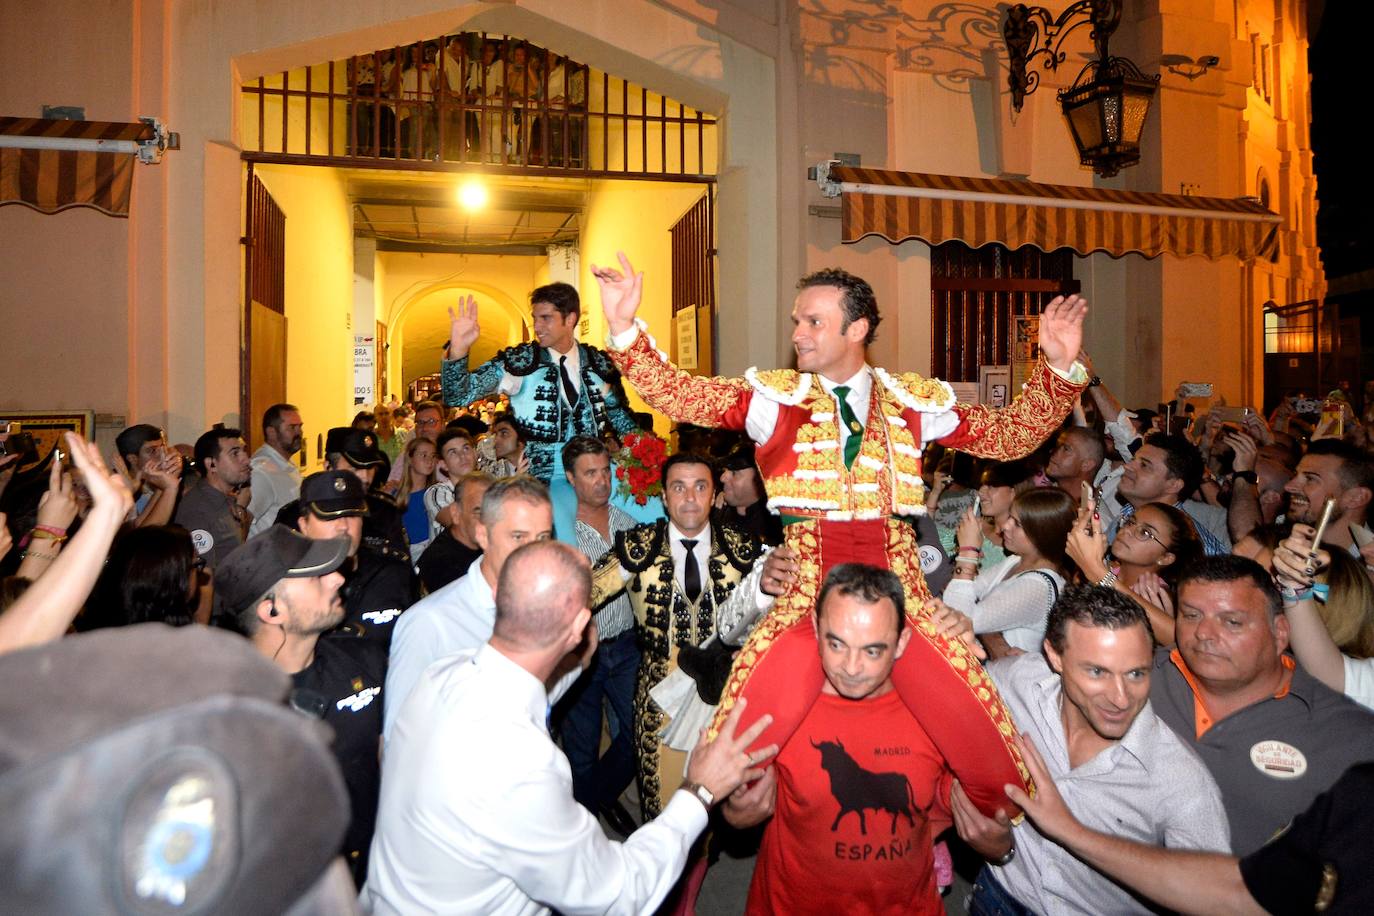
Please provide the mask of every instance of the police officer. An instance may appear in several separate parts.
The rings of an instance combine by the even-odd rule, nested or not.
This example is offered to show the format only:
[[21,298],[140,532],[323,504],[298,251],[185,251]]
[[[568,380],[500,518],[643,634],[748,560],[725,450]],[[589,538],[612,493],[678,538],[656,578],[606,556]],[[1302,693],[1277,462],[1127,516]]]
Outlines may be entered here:
[[[348,471],[358,478],[367,492],[366,498],[368,511],[363,521],[362,544],[370,550],[409,562],[410,557],[409,546],[398,507],[387,497],[372,490],[376,471],[387,463],[386,455],[379,449],[375,432],[348,427],[336,427],[328,430],[325,448],[326,470]],[[278,515],[275,522],[296,529],[300,511],[300,500],[286,504]]]
[[375,822],[380,783],[379,748],[387,653],[373,641],[343,634],[331,635],[345,615],[337,593],[343,580],[339,572],[357,538],[310,539],[276,524],[229,553],[215,573],[216,600],[222,617],[231,618],[257,649],[291,677],[294,686],[291,701],[296,708],[322,718],[335,732],[332,747],[349,792],[351,815],[342,850],[359,886],[366,876],[368,852]]
[[389,648],[394,623],[401,613],[419,598],[416,576],[408,562],[368,548],[362,541],[369,510],[369,503],[361,482],[356,475],[346,471],[332,470],[315,474],[303,480],[297,529],[313,540],[348,537],[350,545],[349,559],[341,569],[346,580],[340,592],[346,616],[340,629],[377,641]]

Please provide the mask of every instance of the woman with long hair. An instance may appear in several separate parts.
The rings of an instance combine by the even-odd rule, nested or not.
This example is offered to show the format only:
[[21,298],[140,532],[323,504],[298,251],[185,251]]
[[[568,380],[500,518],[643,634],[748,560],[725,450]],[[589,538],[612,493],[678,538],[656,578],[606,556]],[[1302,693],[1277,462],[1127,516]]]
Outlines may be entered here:
[[1095,509],[1081,511],[1068,537],[1067,552],[1077,566],[1085,582],[1111,586],[1131,596],[1146,609],[1157,641],[1162,645],[1172,645],[1174,638],[1174,599],[1176,583],[1182,570],[1205,552],[1194,522],[1184,511],[1164,503],[1151,503],[1120,519],[1115,539],[1109,545]]
[[436,483],[437,453],[434,442],[418,437],[408,442],[402,454],[399,486],[394,500],[403,513],[403,522],[409,539],[412,561],[416,561],[433,536],[430,519],[424,503],[425,491]]
[[104,569],[94,588],[85,613],[76,619],[77,629],[82,631],[151,622],[161,622],[173,626],[184,626],[195,622],[204,562],[195,550],[190,533],[179,525],[126,528],[114,541]]
[[979,573],[983,536],[982,520],[969,511],[959,524],[955,575],[944,592],[944,604],[970,617],[976,634],[1002,633],[1006,648],[997,640],[987,640],[988,653],[995,658],[1012,650],[1035,652],[1040,650],[1046,620],[1064,584],[1067,559],[1065,552],[1066,537],[1075,520],[1076,504],[1069,495],[1055,488],[1032,488],[1014,497],[999,530],[1008,557]]
[[1301,668],[1337,692],[1342,692],[1368,708],[1374,708],[1374,634],[1370,616],[1374,611],[1374,592],[1362,564],[1332,544],[1314,545],[1315,530],[1309,525],[1297,524],[1290,535],[1273,553],[1274,571],[1283,599],[1284,611],[1289,627],[1290,646]]

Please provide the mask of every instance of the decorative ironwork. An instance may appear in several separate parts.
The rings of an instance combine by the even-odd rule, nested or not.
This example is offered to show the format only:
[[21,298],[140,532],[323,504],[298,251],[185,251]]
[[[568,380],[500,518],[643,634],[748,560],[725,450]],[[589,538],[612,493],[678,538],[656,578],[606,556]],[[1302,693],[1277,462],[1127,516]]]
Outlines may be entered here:
[[1121,21],[1121,0],[1077,0],[1056,17],[1043,7],[1018,4],[1010,8],[1003,29],[1010,63],[1008,81],[1015,111],[1021,111],[1025,97],[1039,87],[1040,75],[1030,64],[1040,58],[1044,69],[1054,71],[1067,59],[1061,46],[1069,34],[1088,24],[1097,59],[1088,62],[1071,87],[1057,94],[1080,154],[1080,161],[1106,178],[1139,161],[1139,137],[1160,76],[1147,77],[1130,59],[1111,56],[1108,42]]

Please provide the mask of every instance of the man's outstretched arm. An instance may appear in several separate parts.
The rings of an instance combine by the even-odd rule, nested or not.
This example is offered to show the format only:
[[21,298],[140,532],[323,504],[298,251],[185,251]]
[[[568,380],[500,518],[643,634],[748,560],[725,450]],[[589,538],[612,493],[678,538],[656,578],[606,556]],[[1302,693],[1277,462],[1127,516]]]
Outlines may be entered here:
[[624,271],[591,266],[600,290],[611,341],[608,353],[620,371],[650,407],[678,422],[687,422],[702,426],[743,429],[751,392],[744,379],[694,376],[672,365],[665,355],[656,350],[648,335],[636,327],[636,315],[642,296],[643,273],[636,273],[622,251],[618,256]]
[[441,380],[443,401],[446,406],[462,407],[477,399],[495,394],[500,388],[506,374],[504,361],[500,354],[474,371],[468,370],[468,356],[471,346],[479,337],[478,308],[475,298],[470,295],[465,298],[460,298],[456,309],[450,306],[451,332],[446,356],[441,362]]
[[1087,862],[1092,867],[1171,910],[1202,916],[1264,916],[1266,911],[1257,904],[1244,883],[1237,858],[1226,855],[1166,849],[1104,834],[1085,826],[1070,812],[1029,736],[1022,736],[1017,742],[1037,789],[1034,799],[1016,785],[1005,786],[1009,798],[1024,810],[1041,832]]
[[941,443],[980,457],[1008,460],[1024,457],[1044,442],[1064,421],[1089,381],[1087,370],[1075,360],[1082,343],[1083,323],[1088,311],[1087,301],[1076,295],[1055,298],[1045,307],[1040,317],[1039,340],[1041,359],[1022,391],[1009,406],[1000,410],[982,406],[957,406],[958,424],[952,431],[938,436]]

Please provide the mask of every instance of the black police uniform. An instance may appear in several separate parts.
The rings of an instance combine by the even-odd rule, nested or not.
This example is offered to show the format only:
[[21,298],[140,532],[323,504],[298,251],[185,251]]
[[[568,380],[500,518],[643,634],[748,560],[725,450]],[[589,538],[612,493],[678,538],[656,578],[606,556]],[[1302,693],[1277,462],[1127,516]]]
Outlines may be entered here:
[[[386,498],[369,493],[367,499],[368,514],[363,517],[362,546],[386,556],[409,562],[409,543],[402,522],[402,516],[397,506]],[[275,519],[276,523],[298,531],[301,507],[299,500],[293,500],[282,507]]]
[[345,626],[364,638],[378,642],[388,649],[395,622],[403,612],[419,599],[419,588],[415,573],[409,563],[391,556],[380,554],[364,546],[358,550],[355,569],[347,573],[340,592],[346,613]]
[[375,825],[380,785],[379,743],[382,729],[387,652],[379,643],[349,635],[326,634],[319,638],[311,665],[291,677],[295,688],[291,702],[299,709],[319,716],[332,727],[335,735],[332,747],[346,783],[352,812],[342,851],[357,885],[361,887],[367,875],[368,852]]

